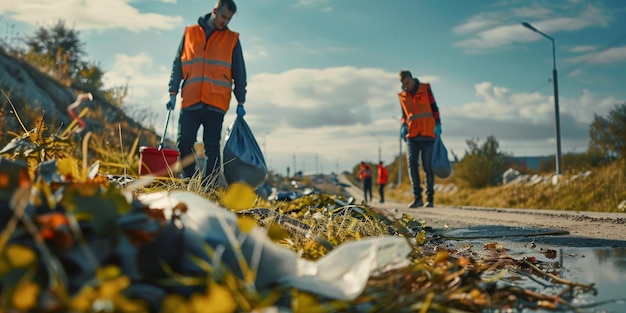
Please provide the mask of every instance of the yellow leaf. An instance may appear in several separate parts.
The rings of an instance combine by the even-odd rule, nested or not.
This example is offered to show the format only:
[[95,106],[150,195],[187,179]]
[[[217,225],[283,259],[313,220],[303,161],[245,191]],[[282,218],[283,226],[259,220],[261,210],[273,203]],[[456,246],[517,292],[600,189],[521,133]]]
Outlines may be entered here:
[[206,294],[199,293],[195,293],[190,296],[189,301],[189,305],[191,309],[191,312],[195,312],[199,313],[202,312],[208,308],[211,308],[213,311],[213,306],[214,304],[210,302]]
[[118,310],[122,312],[147,312],[148,305],[145,300],[133,299],[129,299],[125,297],[118,293],[113,300],[114,307]]
[[96,275],[99,279],[104,280],[113,278],[117,277],[121,274],[121,270],[117,266],[113,266],[109,265],[109,266],[102,267],[97,269]]
[[248,217],[238,217],[237,222],[238,226],[241,232],[245,233],[249,233],[257,224],[256,220],[252,218]]
[[185,298],[178,294],[168,294],[163,298],[161,305],[161,309],[162,313],[186,313],[190,312],[189,308],[187,307],[187,303]]
[[102,283],[99,289],[101,298],[112,299],[123,290],[130,285],[130,280],[127,276],[123,276],[108,280]]
[[268,229],[268,237],[274,241],[274,242],[278,242],[282,240],[290,238],[290,233],[279,225],[277,224],[271,224]]
[[218,284],[210,284],[208,288],[208,293],[207,298],[211,306],[213,312],[225,312],[223,313],[234,312],[237,308],[237,303],[234,298],[230,290],[223,286]]
[[253,188],[243,183],[231,183],[228,187],[221,200],[224,205],[228,208],[234,211],[239,211],[251,208],[253,206],[257,196]]
[[416,237],[416,241],[417,245],[423,245],[426,239],[426,234],[424,230],[420,230]]
[[88,311],[92,304],[92,303],[96,297],[96,293],[94,288],[90,286],[84,286],[77,295],[72,298],[71,303],[72,308],[79,312],[84,312]]
[[29,282],[22,283],[18,285],[12,297],[12,303],[13,307],[18,311],[25,312],[37,306],[37,300],[39,296],[41,289],[39,285],[31,281]]
[[447,250],[438,250],[435,259],[435,263],[438,263],[447,262],[449,257],[449,254]]
[[16,244],[12,244],[7,247],[5,252],[8,260],[11,266],[16,267],[23,267],[27,266],[31,264],[35,261],[36,257],[35,252],[31,248],[21,245]]
[[315,296],[309,293],[301,291],[298,291],[296,295],[293,299],[293,313],[321,313],[326,312],[326,310]]
[[68,158],[63,158],[59,160],[58,159],[57,167],[57,171],[59,175],[63,176],[68,180],[73,180],[79,178],[79,172],[78,167],[74,159]]
[[199,312],[197,313],[206,312],[210,307],[210,312],[221,313],[226,313],[235,312],[237,308],[237,304],[229,290],[221,285],[215,284],[210,284],[206,293],[196,293],[191,295],[189,302],[192,312]]

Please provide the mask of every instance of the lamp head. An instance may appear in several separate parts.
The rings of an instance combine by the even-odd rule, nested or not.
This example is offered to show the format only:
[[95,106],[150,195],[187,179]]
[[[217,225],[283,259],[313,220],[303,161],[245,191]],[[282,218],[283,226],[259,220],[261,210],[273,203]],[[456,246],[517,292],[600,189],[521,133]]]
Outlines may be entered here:
[[529,23],[525,22],[521,23],[523,26],[533,31],[538,32],[538,30]]

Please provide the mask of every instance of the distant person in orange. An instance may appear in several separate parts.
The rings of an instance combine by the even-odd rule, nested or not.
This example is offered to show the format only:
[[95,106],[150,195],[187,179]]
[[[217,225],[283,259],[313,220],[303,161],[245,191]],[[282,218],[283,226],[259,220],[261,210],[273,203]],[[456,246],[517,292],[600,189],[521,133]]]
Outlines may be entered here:
[[[360,165],[359,178],[360,179],[362,180],[363,184],[364,198],[366,203],[370,203],[372,200],[372,173],[371,166],[362,161]],[[369,195],[369,202],[368,199],[368,193]]]
[[[402,117],[401,138],[407,142],[408,160],[408,167],[412,185],[414,197],[414,201],[409,205],[409,208],[415,208],[423,206],[428,207],[434,207],[434,172],[431,165],[435,138],[441,134],[441,124],[439,110],[429,83],[421,82],[412,76],[411,72],[407,70],[402,70],[399,74],[402,85],[402,90],[399,94],[399,99],[402,109]],[[421,154],[421,163],[425,172],[427,202],[424,204],[422,197],[422,189],[420,180],[419,159]]]
[[377,182],[379,186],[380,203],[384,203],[384,189],[386,184],[388,180],[388,172],[386,168],[380,160],[377,167]]

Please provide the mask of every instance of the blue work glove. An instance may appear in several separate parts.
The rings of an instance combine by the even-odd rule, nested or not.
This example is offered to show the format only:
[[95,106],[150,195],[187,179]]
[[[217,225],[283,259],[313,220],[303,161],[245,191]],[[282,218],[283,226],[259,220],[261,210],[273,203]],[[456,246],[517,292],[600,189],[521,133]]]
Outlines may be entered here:
[[408,127],[406,123],[403,123],[401,127],[400,135],[401,139],[405,140],[406,142],[406,136],[408,132]]
[[166,109],[169,110],[174,110],[176,102],[176,95],[170,95],[170,101],[166,103]]
[[237,108],[236,112],[239,117],[243,117],[246,113],[244,108],[242,104],[239,104],[237,107]]
[[440,124],[436,124],[435,127],[434,132],[437,137],[439,137],[441,135],[442,131],[441,126]]

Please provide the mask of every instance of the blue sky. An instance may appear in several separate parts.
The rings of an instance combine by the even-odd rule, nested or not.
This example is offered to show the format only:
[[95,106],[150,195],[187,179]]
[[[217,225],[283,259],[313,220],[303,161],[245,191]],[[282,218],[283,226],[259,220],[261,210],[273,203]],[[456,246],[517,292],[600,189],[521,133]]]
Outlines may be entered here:
[[[481,144],[491,134],[499,140],[501,151],[517,156],[551,155],[555,153],[554,107],[552,81],[552,45],[549,40],[521,25],[526,21],[556,39],[563,153],[585,151],[588,143],[588,128],[595,114],[605,116],[615,105],[626,101],[626,2],[619,0],[594,1],[508,0],[499,1],[465,0],[426,1],[410,0],[375,1],[368,0],[238,0],[238,9],[229,27],[239,32],[248,74],[247,120],[256,136],[271,169],[284,173],[287,166],[308,172],[317,170],[326,172],[349,169],[361,160],[377,162],[379,145],[383,162],[391,162],[399,151],[399,127],[400,107],[396,96],[400,87],[397,72],[407,68],[423,81],[430,81],[441,112],[444,141],[450,153],[463,157],[467,139],[477,138]],[[215,1],[183,0],[1,0],[0,5],[0,36],[10,42],[33,32],[37,27],[54,23],[61,19],[80,33],[89,60],[97,61],[106,72],[105,81],[108,87],[129,83],[130,93],[125,107],[161,132],[166,112],[167,87],[173,58],[186,25],[196,23],[198,17],[212,10]],[[178,114],[173,114],[167,137],[175,138]],[[224,131],[235,117],[234,109],[228,112],[224,124]]]

